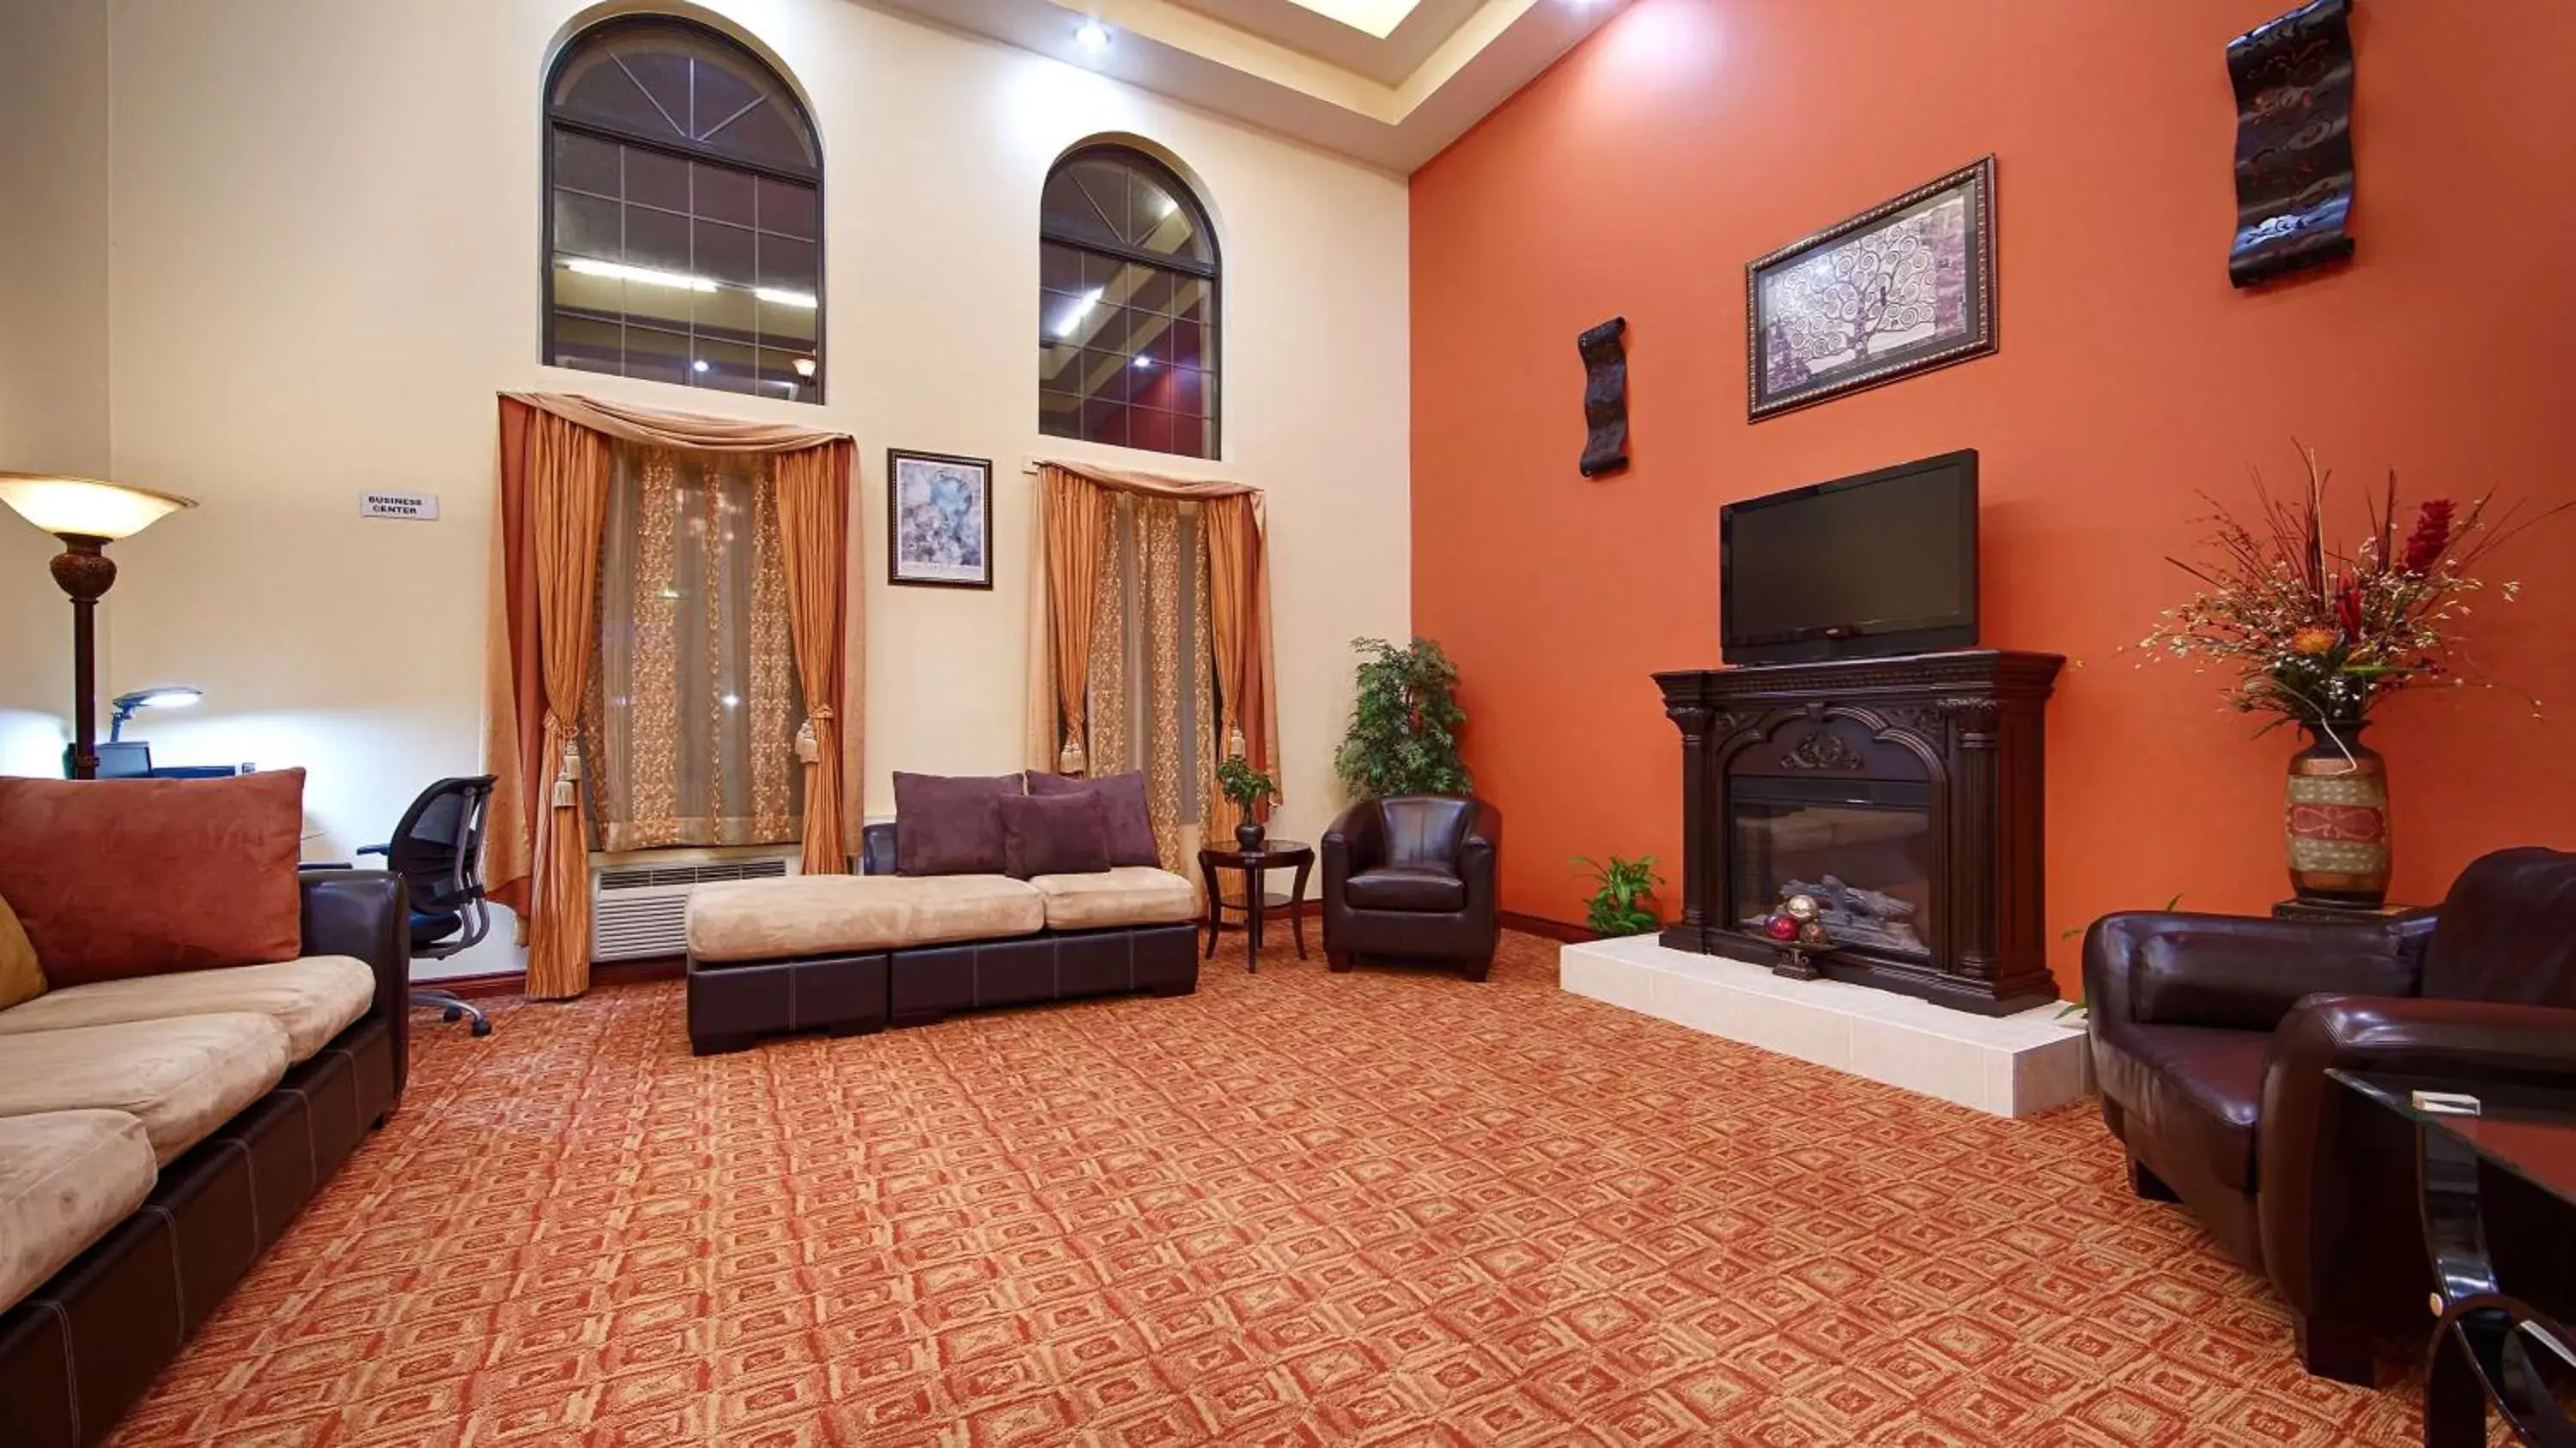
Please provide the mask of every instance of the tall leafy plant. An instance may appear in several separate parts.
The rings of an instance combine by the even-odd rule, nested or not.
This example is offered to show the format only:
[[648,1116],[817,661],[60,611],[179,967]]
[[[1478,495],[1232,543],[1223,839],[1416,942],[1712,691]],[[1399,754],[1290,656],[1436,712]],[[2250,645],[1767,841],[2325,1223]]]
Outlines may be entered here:
[[1458,752],[1458,732],[1467,717],[1455,697],[1457,668],[1435,641],[1417,637],[1402,649],[1382,639],[1356,638],[1352,645],[1360,655],[1351,723],[1334,760],[1337,772],[1354,797],[1418,794],[1470,794],[1473,781]]

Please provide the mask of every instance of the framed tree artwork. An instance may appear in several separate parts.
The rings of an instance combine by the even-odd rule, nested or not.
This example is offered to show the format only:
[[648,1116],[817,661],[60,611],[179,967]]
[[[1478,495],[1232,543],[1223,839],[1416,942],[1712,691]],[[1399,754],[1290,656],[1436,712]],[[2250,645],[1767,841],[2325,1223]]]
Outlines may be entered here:
[[1989,156],[1764,256],[1747,265],[1749,419],[1755,420],[1995,351],[1994,158]]
[[991,558],[992,530],[991,460],[889,449],[887,466],[889,583],[904,585],[990,589],[993,585]]

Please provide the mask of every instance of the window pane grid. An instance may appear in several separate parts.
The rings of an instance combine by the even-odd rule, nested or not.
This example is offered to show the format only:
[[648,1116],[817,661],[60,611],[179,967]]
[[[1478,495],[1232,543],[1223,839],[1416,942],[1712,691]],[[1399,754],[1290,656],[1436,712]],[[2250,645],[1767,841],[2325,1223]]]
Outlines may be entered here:
[[[1113,150],[1079,152],[1051,175],[1042,204],[1039,292],[1039,428],[1046,435],[1194,457],[1218,454],[1215,319],[1214,255],[1193,199],[1175,196],[1158,169]],[[1157,265],[1147,257],[1169,257],[1174,265]]]

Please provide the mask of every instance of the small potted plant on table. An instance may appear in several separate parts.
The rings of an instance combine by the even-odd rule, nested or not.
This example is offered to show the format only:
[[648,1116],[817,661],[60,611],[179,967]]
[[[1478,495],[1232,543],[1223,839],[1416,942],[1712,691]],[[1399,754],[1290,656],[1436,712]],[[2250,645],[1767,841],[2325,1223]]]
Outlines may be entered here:
[[1264,842],[1264,827],[1256,816],[1260,806],[1277,794],[1277,784],[1273,777],[1252,765],[1240,754],[1230,755],[1217,766],[1215,776],[1221,792],[1241,810],[1243,816],[1235,831],[1238,847],[1244,853],[1257,852]]

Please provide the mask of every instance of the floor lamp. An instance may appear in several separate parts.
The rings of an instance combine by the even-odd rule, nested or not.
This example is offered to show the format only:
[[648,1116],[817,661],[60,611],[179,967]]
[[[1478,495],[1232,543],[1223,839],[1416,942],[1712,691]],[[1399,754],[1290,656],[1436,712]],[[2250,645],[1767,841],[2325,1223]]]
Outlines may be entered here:
[[95,726],[95,604],[113,584],[117,567],[104,553],[105,544],[128,537],[173,511],[196,506],[193,499],[107,482],[38,474],[0,473],[0,499],[27,521],[62,540],[64,551],[51,560],[51,574],[72,602],[75,706],[72,778],[94,779],[98,763]]

